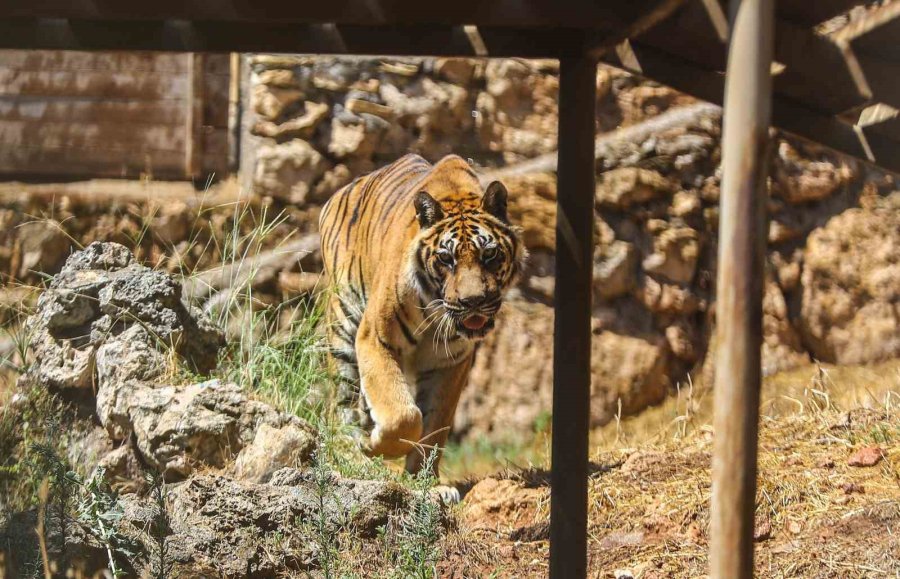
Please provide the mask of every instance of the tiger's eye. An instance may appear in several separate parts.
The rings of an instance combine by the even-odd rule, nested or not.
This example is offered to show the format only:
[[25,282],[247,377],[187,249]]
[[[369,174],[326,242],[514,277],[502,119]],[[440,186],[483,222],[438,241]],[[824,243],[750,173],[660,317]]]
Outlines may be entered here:
[[485,262],[489,262],[497,257],[498,253],[498,250],[496,246],[491,246],[486,248],[482,252],[482,260]]
[[437,256],[440,262],[448,266],[452,266],[454,262],[453,254],[447,250],[443,249],[437,252]]

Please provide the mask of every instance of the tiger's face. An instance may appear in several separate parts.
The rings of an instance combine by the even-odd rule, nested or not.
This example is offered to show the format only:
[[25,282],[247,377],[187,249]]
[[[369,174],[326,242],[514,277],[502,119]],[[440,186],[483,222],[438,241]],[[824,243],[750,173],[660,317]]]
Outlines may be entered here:
[[414,269],[417,286],[426,304],[440,308],[439,331],[469,339],[482,339],[494,326],[496,316],[501,306],[504,292],[515,282],[521,270],[525,255],[518,229],[507,222],[507,189],[497,181],[489,185],[483,196],[468,193],[441,204],[425,191],[419,192],[414,201],[420,229],[414,248]]

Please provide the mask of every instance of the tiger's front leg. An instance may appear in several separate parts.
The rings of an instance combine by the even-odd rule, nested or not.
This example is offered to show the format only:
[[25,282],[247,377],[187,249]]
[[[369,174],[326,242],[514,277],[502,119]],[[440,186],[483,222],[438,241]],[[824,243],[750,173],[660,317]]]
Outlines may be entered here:
[[356,339],[356,345],[362,392],[368,403],[375,426],[370,436],[369,454],[393,458],[405,457],[413,448],[412,443],[418,442],[422,434],[423,426],[422,413],[416,405],[401,369],[399,352],[389,342],[392,332],[389,324],[382,324],[367,312],[363,317]]
[[451,430],[459,399],[468,379],[474,360],[474,352],[454,365],[434,372],[428,377],[419,381],[417,388],[419,395],[418,405],[424,416],[424,435],[422,439],[422,447],[416,448],[407,455],[405,466],[407,471],[414,474],[418,473],[424,465],[430,448],[437,449],[437,454],[431,464],[431,474],[437,478],[439,474],[439,463]]

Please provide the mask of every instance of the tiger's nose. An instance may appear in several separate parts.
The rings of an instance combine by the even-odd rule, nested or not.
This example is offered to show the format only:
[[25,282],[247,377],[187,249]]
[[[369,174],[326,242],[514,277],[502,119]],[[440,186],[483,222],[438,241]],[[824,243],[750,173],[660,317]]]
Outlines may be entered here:
[[499,296],[499,292],[487,292],[482,294],[464,297],[460,297],[459,302],[462,305],[467,308],[473,309],[481,306],[494,300]]
[[484,295],[476,295],[478,296],[462,297],[459,299],[459,303],[463,306],[467,308],[475,308],[485,303],[486,299]]

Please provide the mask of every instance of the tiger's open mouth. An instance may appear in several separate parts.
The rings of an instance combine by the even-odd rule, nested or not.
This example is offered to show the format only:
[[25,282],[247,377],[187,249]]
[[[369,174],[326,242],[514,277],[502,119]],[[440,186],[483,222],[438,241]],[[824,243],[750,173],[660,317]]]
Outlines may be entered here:
[[485,336],[494,326],[494,320],[493,316],[488,316],[476,312],[463,316],[457,320],[457,330],[460,335],[467,338],[480,338]]

